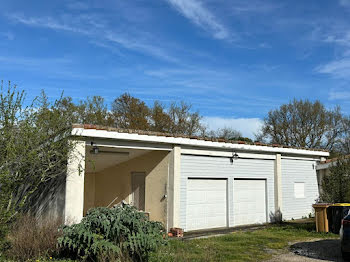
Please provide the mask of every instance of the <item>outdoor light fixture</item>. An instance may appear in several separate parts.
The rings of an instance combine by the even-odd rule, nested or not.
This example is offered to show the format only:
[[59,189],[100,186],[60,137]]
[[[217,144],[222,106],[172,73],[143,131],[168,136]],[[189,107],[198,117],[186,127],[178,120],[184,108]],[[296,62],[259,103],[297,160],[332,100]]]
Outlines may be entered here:
[[116,154],[125,155],[129,155],[129,152],[121,151],[112,151],[100,150],[98,146],[93,142],[91,142],[92,149],[90,151],[91,154],[95,155],[103,153],[104,154]]
[[92,154],[98,154],[99,153],[99,149],[96,144],[93,143],[95,142],[91,142],[92,150],[89,152]]
[[230,158],[230,162],[233,163],[233,160],[237,160],[239,156],[238,155],[234,150],[232,153],[232,156]]

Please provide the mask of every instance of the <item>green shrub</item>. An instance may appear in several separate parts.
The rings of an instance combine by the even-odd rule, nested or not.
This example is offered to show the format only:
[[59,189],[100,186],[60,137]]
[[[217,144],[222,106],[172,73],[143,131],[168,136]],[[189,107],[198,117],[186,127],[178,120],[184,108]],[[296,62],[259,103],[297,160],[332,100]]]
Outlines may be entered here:
[[63,255],[86,260],[101,261],[107,257],[107,261],[124,259],[127,257],[133,261],[147,261],[149,252],[156,250],[159,246],[166,243],[165,234],[166,232],[162,224],[158,222],[149,221],[146,215],[130,205],[123,205],[111,209],[102,207],[91,209],[79,224],[75,224],[71,226],[65,226],[62,230],[63,236],[58,239],[59,246],[62,247]]
[[343,203],[350,202],[350,160],[345,158],[339,158],[335,165],[330,166],[330,173],[324,175],[322,182],[322,186],[321,199],[322,202],[337,203]]

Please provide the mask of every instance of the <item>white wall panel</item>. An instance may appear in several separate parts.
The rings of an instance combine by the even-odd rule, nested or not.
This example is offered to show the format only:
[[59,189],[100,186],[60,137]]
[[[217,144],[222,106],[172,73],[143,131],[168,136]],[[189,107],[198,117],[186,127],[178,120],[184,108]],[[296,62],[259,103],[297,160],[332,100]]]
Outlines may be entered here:
[[245,179],[243,180],[234,180],[234,196],[233,200],[234,210],[233,212],[234,216],[234,223],[237,227],[239,225],[267,223],[266,202],[266,180]]
[[227,180],[209,179],[189,179],[187,182],[187,193],[188,197],[187,206],[187,230],[208,229],[212,228],[227,227]]
[[[297,160],[287,159],[282,159],[282,213],[283,219],[289,220],[293,218],[296,219],[301,218],[308,215],[313,212],[312,205],[319,196],[317,180],[316,169],[315,170],[316,162],[314,161]],[[300,197],[302,196],[302,187],[304,187],[304,197]]]

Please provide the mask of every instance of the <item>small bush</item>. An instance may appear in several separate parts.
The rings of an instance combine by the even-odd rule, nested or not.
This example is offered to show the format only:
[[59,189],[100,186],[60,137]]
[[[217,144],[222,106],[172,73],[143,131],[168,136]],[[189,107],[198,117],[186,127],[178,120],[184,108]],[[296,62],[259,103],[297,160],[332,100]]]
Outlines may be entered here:
[[28,215],[23,215],[17,219],[17,220],[12,226],[8,235],[8,239],[10,244],[10,248],[7,252],[7,257],[19,261],[31,260],[36,258],[53,256],[58,253],[57,239],[60,235],[59,228],[61,225],[62,219],[47,219],[39,220],[32,216]]
[[277,224],[281,224],[283,221],[283,217],[282,213],[280,209],[278,209],[278,210],[274,212],[270,212],[270,215],[269,215],[271,223]]
[[101,261],[112,261],[129,259],[133,261],[147,261],[149,253],[156,250],[159,246],[166,243],[164,237],[166,232],[162,224],[158,222],[149,221],[145,214],[139,211],[134,207],[127,205],[111,208],[99,208],[91,209],[82,220],[81,223],[70,226],[63,227],[63,236],[58,239],[59,244],[65,256],[86,260]]
[[321,202],[330,203],[343,203],[350,202],[350,160],[343,158],[339,158],[335,165],[330,166],[330,173],[323,176],[322,183]]

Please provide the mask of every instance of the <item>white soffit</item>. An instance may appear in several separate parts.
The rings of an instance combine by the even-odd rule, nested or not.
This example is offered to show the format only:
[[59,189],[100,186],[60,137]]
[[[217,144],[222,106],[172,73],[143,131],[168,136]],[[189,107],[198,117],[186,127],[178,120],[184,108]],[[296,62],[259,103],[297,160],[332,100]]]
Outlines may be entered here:
[[198,147],[215,148],[238,150],[261,152],[281,153],[302,155],[309,156],[321,156],[325,157],[329,156],[329,152],[320,151],[316,151],[301,149],[288,148],[274,147],[254,145],[240,144],[236,144],[221,142],[216,142],[194,139],[178,137],[155,136],[153,135],[144,135],[132,133],[121,133],[112,131],[91,129],[77,128],[73,128],[72,135],[77,136],[111,139],[146,142],[179,145]]

